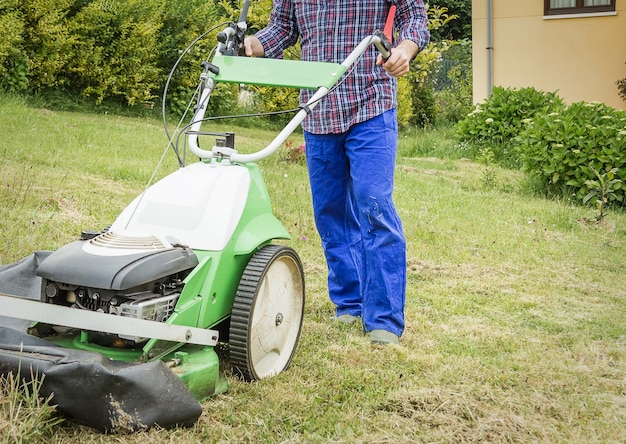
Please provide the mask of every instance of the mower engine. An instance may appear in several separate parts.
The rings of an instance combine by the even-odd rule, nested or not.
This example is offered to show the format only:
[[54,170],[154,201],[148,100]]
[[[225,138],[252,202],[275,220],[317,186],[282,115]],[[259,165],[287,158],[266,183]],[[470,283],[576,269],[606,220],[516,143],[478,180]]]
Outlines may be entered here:
[[[52,253],[39,267],[38,274],[42,279],[41,302],[138,319],[165,322],[172,314],[182,290],[184,277],[199,263],[195,254],[190,248],[153,236],[132,236],[122,233],[105,232],[93,237],[73,242]],[[136,343],[143,342],[148,338],[118,335],[120,339]]]

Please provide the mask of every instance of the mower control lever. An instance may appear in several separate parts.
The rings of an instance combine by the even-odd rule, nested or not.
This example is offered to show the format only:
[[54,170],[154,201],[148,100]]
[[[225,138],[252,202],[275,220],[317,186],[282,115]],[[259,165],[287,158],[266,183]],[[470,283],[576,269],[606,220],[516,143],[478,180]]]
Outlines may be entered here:
[[237,23],[231,22],[227,28],[217,34],[217,39],[220,44],[218,44],[217,53],[222,55],[235,56],[239,55],[243,48],[243,44],[247,28],[246,17],[250,2],[249,0],[246,0]]
[[247,28],[245,21],[238,23],[232,23],[217,35],[217,38],[220,43],[217,49],[217,53],[223,55],[237,56],[243,47],[244,34]]

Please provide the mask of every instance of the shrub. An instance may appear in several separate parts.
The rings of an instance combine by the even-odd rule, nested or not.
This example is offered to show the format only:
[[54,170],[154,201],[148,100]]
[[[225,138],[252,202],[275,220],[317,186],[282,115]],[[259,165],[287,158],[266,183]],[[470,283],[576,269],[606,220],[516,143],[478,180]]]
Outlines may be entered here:
[[16,10],[8,6],[4,7],[0,6],[0,33],[3,37],[0,40],[0,90],[12,92],[20,92],[25,91],[28,86],[28,60],[22,55],[21,46],[22,35],[24,31],[25,25],[20,13]]
[[435,92],[435,110],[438,122],[456,123],[463,119],[472,109],[472,95],[473,91],[471,70],[464,71],[459,65],[450,69],[448,73],[448,77],[451,81],[450,85],[439,91]]
[[35,92],[49,87],[68,86],[72,85],[72,80],[67,77],[67,63],[74,58],[73,47],[79,39],[69,28],[68,19],[74,12],[76,0],[22,0],[19,5],[25,22],[25,35],[22,54],[28,58],[30,87]]
[[72,59],[68,63],[68,80],[74,86],[78,86],[86,96],[95,96],[99,102],[108,97],[120,98],[130,105],[151,100],[154,96],[153,91],[160,86],[160,72],[156,65],[158,50],[157,33],[160,27],[162,2],[158,0],[128,0],[124,1],[94,0],[78,12],[69,23],[71,35],[81,37],[75,42]]
[[[163,76],[159,86],[165,85],[167,77],[183,52],[188,49],[177,65],[168,86],[166,107],[175,117],[180,117],[193,97],[199,82],[199,75],[201,71],[201,64],[206,58],[217,41],[216,34],[224,28],[221,27],[200,38],[205,33],[215,24],[226,21],[232,10],[225,11],[225,7],[232,8],[230,4],[213,0],[188,0],[184,1],[174,0],[165,0],[165,11],[163,19],[163,25],[159,32],[158,39],[160,44],[157,64]],[[223,91],[215,92],[209,104],[213,106],[219,99]],[[160,87],[160,97],[163,91]],[[189,45],[195,41],[194,46]]]
[[[519,156],[524,170],[541,181],[546,191],[553,193],[564,193],[575,196],[581,202],[592,193],[602,188],[601,193],[607,197],[607,203],[616,203],[624,205],[626,176],[626,113],[612,108],[600,103],[589,103],[579,102],[559,111],[537,114],[534,118],[529,119],[525,129],[517,138]],[[598,183],[604,183],[603,187],[598,187]]]
[[277,113],[266,117],[268,121],[283,125],[290,121],[294,114],[288,113],[281,114],[282,111],[294,109],[298,108],[299,104],[299,90],[291,88],[274,87],[251,85],[248,88],[252,93],[253,100],[256,112],[263,113]]
[[[401,87],[410,86],[410,109],[407,109],[407,103],[399,103],[399,116],[403,119],[408,119],[409,123],[422,128],[435,126],[437,115],[435,101],[435,90],[437,75],[441,70],[442,55],[454,43],[448,40],[438,41],[432,39],[428,46],[422,49],[413,62],[411,71],[407,74],[408,80]],[[429,19],[428,28],[432,33],[459,17],[455,15],[449,15],[447,7],[440,7],[436,5],[428,8],[428,15]],[[401,89],[400,94],[403,99],[405,92]]]
[[411,96],[412,81],[410,76],[406,75],[398,78],[398,89],[397,100],[398,98],[397,117],[399,128],[406,128],[413,119],[414,113]]
[[429,83],[426,82],[415,84],[411,92],[411,100],[413,109],[412,113],[412,117],[410,121],[413,125],[423,128],[431,127],[436,124],[436,115],[435,92],[433,86]]
[[446,42],[431,43],[418,54],[412,65],[412,70],[406,75],[410,88],[409,93],[411,110],[408,112],[410,124],[423,128],[428,125],[432,126],[436,121],[433,78],[440,64],[441,58],[441,53],[447,46]]
[[562,110],[564,106],[563,101],[556,93],[546,93],[530,87],[519,89],[495,87],[489,97],[457,124],[458,135],[461,141],[473,146],[477,150],[488,146],[493,152],[496,163],[509,167],[519,165],[513,146],[514,139],[524,128],[528,121],[537,115],[543,115]]
[[435,77],[435,111],[438,123],[455,123],[461,120],[471,111],[473,106],[472,65],[472,42],[467,40],[450,41],[446,50],[442,52],[440,65]]

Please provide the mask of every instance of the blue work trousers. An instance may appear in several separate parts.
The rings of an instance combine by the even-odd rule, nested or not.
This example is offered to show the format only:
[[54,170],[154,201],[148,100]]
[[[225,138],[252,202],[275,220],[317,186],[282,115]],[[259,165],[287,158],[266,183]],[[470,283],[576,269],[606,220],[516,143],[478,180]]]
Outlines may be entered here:
[[315,221],[322,243],[328,267],[328,288],[331,301],[336,304],[336,315],[349,314],[361,317],[366,332],[376,329],[386,330],[400,336],[404,329],[404,312],[406,288],[406,243],[401,223],[392,199],[397,141],[397,123],[395,110],[390,110],[370,120],[354,125],[346,133],[321,135],[305,132],[306,156],[311,188]]

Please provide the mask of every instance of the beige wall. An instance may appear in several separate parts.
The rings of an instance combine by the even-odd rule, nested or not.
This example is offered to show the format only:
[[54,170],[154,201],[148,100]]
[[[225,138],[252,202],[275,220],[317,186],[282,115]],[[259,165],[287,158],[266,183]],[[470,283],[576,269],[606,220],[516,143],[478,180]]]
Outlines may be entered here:
[[[544,91],[556,91],[568,103],[580,101],[600,101],[619,109],[626,109],[626,103],[618,95],[616,80],[626,76],[626,0],[616,0],[617,15],[545,20],[543,14],[543,0],[492,0],[493,8],[492,32],[493,40],[492,63],[492,85],[518,88],[531,86]],[[487,0],[473,0],[472,11],[473,37],[474,102],[480,102],[488,95]]]

